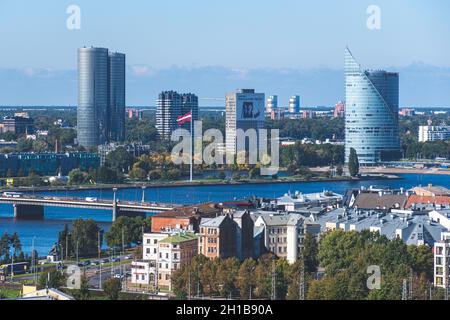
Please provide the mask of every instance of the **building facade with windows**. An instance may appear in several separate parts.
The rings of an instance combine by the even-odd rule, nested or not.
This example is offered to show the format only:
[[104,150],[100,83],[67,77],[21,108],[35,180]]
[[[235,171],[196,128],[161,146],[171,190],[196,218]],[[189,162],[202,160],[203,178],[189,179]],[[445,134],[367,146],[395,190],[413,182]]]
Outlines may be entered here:
[[450,241],[449,239],[438,242],[436,242],[434,246],[434,284],[436,287],[447,288],[450,284],[449,279],[450,281],[449,265],[450,267]]
[[98,154],[81,152],[79,153],[24,153],[0,154],[0,177],[5,177],[9,175],[16,176],[20,174],[27,177],[31,171],[38,175],[47,176],[60,175],[68,175],[70,171],[78,168],[84,171],[88,171],[90,169],[97,169],[100,165],[100,159]]
[[190,93],[184,94],[180,94],[175,91],[166,91],[159,94],[157,101],[156,126],[161,139],[164,140],[170,140],[173,131],[179,128],[182,128],[190,131],[191,122],[183,124],[181,127],[177,124],[177,118],[190,112],[192,112],[192,121],[197,121],[199,118],[199,110],[198,97],[194,94]]
[[390,72],[362,70],[348,48],[345,52],[346,98],[345,119],[346,149],[346,162],[348,162],[351,148],[356,149],[360,164],[375,164],[381,161],[398,160],[401,156],[399,125],[399,74]]
[[125,90],[125,55],[120,53],[111,53],[105,48],[86,47],[78,49],[78,96],[77,119],[77,138],[79,145],[86,147],[95,147],[110,141],[120,141],[124,140],[125,134],[125,98],[126,94]]
[[267,114],[271,114],[274,110],[278,109],[278,96],[276,95],[272,95],[267,98],[266,105],[266,112]]
[[289,105],[288,110],[290,114],[299,114],[300,112],[300,96],[296,95],[292,96],[291,96],[289,100]]
[[34,120],[27,115],[29,114],[23,113],[17,113],[13,116],[5,116],[0,124],[0,133],[5,133],[10,132],[17,135],[27,134],[32,134],[34,131]]
[[[264,128],[265,118],[265,93],[256,93],[254,89],[239,89],[226,95],[226,153],[234,155],[241,151],[258,150],[258,146],[257,143],[259,135],[259,130]],[[250,133],[248,132],[254,129],[256,145],[250,145],[245,137],[239,137],[237,133],[239,129],[246,133]],[[241,141],[243,145],[239,151],[239,141]]]
[[171,278],[173,273],[179,269],[185,264],[188,264],[197,253],[198,249],[198,237],[193,233],[181,233],[179,234],[170,236],[160,241],[158,245],[158,258],[157,262],[158,274],[158,287],[170,290],[172,290]]
[[262,213],[256,218],[255,227],[264,227],[264,243],[267,250],[273,253],[277,256],[285,259],[291,264],[295,263],[300,256],[303,244],[305,234],[304,223],[304,218],[298,214],[281,214],[277,215],[273,213]]
[[450,140],[450,126],[419,126],[419,142],[424,142],[441,141]]

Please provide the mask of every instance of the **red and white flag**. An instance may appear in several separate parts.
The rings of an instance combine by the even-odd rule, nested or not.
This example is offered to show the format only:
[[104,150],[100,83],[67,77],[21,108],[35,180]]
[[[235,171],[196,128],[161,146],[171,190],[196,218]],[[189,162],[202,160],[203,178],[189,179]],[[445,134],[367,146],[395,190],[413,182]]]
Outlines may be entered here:
[[192,121],[192,112],[190,112],[184,115],[182,115],[177,118],[177,122],[179,126],[180,126],[188,122]]

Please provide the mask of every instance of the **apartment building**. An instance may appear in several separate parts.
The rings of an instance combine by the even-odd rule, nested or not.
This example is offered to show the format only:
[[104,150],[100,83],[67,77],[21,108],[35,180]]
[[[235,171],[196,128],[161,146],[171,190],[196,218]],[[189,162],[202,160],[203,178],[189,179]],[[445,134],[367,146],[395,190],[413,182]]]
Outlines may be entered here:
[[237,227],[231,216],[227,214],[215,218],[203,219],[200,225],[200,230],[198,246],[198,253],[203,255],[210,259],[221,258],[229,258],[237,256],[237,242],[236,231]]
[[264,238],[264,242],[266,249],[281,258],[285,259],[291,264],[295,263],[300,256],[303,244],[305,234],[304,223],[305,218],[298,214],[288,214],[262,213],[256,218],[255,227],[258,228],[262,227],[265,229]]
[[447,288],[449,285],[449,274],[450,252],[450,241],[448,238],[444,240],[435,243],[434,248],[434,284],[436,287]]
[[198,245],[198,236],[193,233],[182,233],[170,236],[160,241],[158,245],[158,257],[157,261],[158,277],[158,287],[170,290],[172,290],[172,285],[171,280],[172,274],[185,264],[189,263],[193,257],[197,255]]

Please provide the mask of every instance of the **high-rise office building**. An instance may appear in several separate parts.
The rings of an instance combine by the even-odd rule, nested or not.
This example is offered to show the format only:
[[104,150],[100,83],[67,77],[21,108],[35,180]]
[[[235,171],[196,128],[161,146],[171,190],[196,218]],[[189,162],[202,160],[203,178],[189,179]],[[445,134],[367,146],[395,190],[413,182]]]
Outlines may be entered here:
[[264,110],[265,94],[263,93],[255,93],[255,89],[238,89],[237,91],[226,94],[226,152],[230,154],[237,154],[237,130],[241,128],[244,132],[250,129],[255,129],[259,136],[259,129],[264,128],[265,116]]
[[[170,140],[172,132],[178,128],[177,119],[179,116],[184,115],[192,111],[192,120],[194,121],[198,120],[198,97],[194,94],[189,93],[187,94],[180,94],[175,91],[165,91],[160,94],[157,101],[157,111],[156,115],[157,129],[161,139],[166,140]],[[189,131],[191,123],[187,122],[182,125],[181,127]]]
[[275,111],[278,107],[278,96],[276,95],[272,95],[271,97],[270,95],[268,99],[267,97],[266,106],[266,112],[267,114],[271,114],[274,109]]
[[288,109],[289,113],[294,114],[299,114],[300,112],[300,96],[296,95],[292,96],[291,96],[289,100],[289,107]]
[[108,49],[102,48],[80,48],[78,51],[78,96],[77,119],[77,135],[78,143],[82,146],[89,147],[93,147],[106,142],[108,136],[107,131],[108,123],[107,119],[108,99]]
[[108,65],[109,73],[109,107],[108,111],[109,119],[109,137],[110,141],[125,141],[125,99],[126,95],[125,74],[125,61],[126,59],[124,54],[114,52],[109,54],[109,61]]
[[346,141],[346,161],[348,161],[351,147],[355,149],[361,164],[374,164],[378,162],[398,159],[400,155],[399,116],[399,74],[390,72],[362,70],[350,51],[347,47],[345,53],[346,95],[345,121]]
[[103,144],[109,141],[114,141],[123,140],[125,135],[125,55],[118,53],[109,53],[108,49],[104,48],[85,48],[78,49],[78,97],[77,120],[77,137],[79,145],[86,147],[95,147]]
[[[192,112],[192,121],[197,121],[199,118],[199,105],[198,98],[195,94],[189,93],[185,94],[182,94],[182,108],[181,115],[188,114],[186,113]],[[183,128],[189,131],[191,127],[191,123],[187,122],[182,125]]]

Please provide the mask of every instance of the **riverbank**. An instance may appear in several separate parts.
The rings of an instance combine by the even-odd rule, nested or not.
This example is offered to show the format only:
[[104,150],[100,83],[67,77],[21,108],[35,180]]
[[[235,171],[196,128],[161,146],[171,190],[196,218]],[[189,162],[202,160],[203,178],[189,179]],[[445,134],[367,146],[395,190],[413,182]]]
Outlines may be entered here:
[[423,168],[425,169],[417,168],[397,168],[377,167],[365,167],[360,169],[361,173],[366,174],[378,173],[387,174],[412,174],[435,175],[450,175],[450,170],[443,169],[437,168]]
[[360,177],[346,177],[348,176],[331,178],[323,177],[314,177],[309,179],[293,177],[280,178],[275,180],[271,179],[258,179],[234,181],[226,180],[197,180],[192,182],[188,181],[159,182],[153,183],[133,183],[115,185],[105,184],[74,186],[37,187],[0,188],[0,192],[8,191],[17,192],[41,192],[62,191],[66,191],[70,192],[75,191],[82,191],[111,190],[112,188],[116,188],[120,190],[127,189],[147,188],[149,189],[160,188],[187,187],[210,186],[229,186],[250,185],[273,184],[287,184],[307,182],[351,182],[377,180],[391,180],[402,179],[401,177],[391,174],[369,173]]

